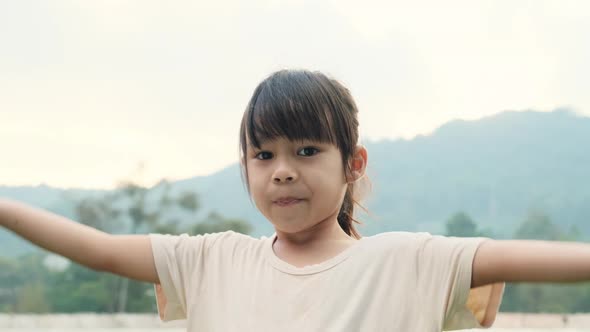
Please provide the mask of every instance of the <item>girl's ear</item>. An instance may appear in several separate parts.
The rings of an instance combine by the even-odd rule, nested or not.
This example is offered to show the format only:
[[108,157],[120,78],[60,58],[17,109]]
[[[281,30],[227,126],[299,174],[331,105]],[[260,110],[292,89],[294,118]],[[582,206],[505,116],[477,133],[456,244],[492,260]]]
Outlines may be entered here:
[[355,147],[355,151],[353,156],[350,162],[350,168],[352,173],[352,177],[351,182],[354,182],[361,178],[365,175],[366,168],[368,160],[368,154],[366,149],[363,145],[359,145]]

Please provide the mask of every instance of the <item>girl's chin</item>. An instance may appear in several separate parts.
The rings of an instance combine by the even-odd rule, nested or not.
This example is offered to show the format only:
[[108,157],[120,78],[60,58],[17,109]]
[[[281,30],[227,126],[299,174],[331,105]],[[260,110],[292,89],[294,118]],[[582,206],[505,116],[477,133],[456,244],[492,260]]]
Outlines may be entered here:
[[310,226],[305,225],[303,221],[294,219],[288,220],[280,219],[276,219],[271,222],[277,232],[288,233],[296,233],[304,231]]

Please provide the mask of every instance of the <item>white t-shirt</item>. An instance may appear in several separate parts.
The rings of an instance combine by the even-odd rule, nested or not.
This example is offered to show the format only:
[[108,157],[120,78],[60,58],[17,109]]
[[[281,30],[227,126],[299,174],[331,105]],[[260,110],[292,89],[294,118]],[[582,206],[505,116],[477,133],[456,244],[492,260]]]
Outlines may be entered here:
[[188,331],[282,331],[433,331],[489,326],[493,321],[501,300],[504,284],[496,284],[470,290],[472,263],[476,251],[483,238],[458,238],[435,236],[425,233],[390,232],[364,238],[334,257],[321,263],[298,268],[283,261],[276,256],[272,248],[275,236],[256,238],[229,231],[220,233],[192,236],[150,235],[157,271],[161,285],[157,285],[158,309],[162,320],[187,319]]

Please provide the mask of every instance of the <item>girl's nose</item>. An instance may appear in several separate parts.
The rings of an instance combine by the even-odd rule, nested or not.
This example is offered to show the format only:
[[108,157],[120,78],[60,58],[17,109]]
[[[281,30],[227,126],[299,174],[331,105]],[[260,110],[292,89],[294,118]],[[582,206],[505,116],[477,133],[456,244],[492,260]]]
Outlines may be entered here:
[[294,168],[289,165],[287,165],[283,163],[276,169],[272,177],[274,183],[279,184],[279,183],[283,183],[294,182],[297,178],[297,174]]
[[289,182],[295,181],[293,176],[288,176],[286,177],[274,177],[273,181],[276,183]]

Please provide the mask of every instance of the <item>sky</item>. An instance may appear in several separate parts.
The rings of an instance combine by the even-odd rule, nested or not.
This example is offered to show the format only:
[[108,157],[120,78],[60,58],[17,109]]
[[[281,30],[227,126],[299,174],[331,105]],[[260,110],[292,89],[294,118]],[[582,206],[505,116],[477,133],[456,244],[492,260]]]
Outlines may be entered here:
[[359,107],[361,142],[426,135],[452,119],[473,120],[511,109],[549,111],[563,106],[590,117],[590,7],[588,1],[411,1],[292,1],[263,0],[237,1],[160,1],[138,0],[64,1],[0,1],[0,185],[46,185],[63,188],[114,188],[120,180],[132,180],[148,186],[162,179],[176,180],[214,173],[238,160],[238,127],[245,107],[256,85],[273,71],[285,68],[319,70],[343,82],[351,91]]

